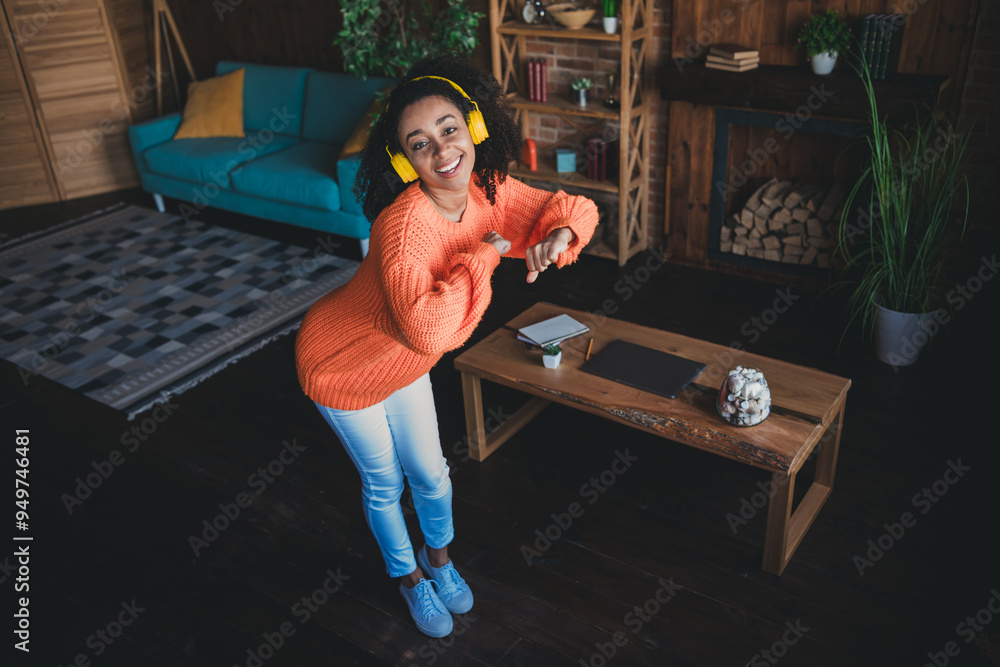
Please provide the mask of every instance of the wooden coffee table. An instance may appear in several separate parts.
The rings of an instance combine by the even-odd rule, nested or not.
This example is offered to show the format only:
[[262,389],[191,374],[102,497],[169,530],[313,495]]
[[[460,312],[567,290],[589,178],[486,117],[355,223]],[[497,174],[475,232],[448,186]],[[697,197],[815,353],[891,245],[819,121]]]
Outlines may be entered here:
[[[727,457],[772,472],[773,491],[769,503],[762,567],[765,571],[780,575],[830,494],[833,485],[846,397],[852,381],[824,372],[676,334],[539,302],[458,356],[454,363],[462,378],[470,455],[476,462],[484,460],[553,401],[681,443]],[[707,369],[675,399],[668,399],[580,371],[591,336],[594,340],[592,354],[597,354],[613,339],[622,339],[706,363]],[[772,413],[759,425],[744,428],[728,425],[719,415],[714,405],[722,378],[736,365],[762,369],[772,393]],[[561,366],[553,371],[542,366],[540,351],[516,340],[516,329],[565,312],[592,328],[590,333],[564,342]],[[481,384],[482,378],[533,395],[529,401],[490,433],[486,433]],[[820,441],[814,480],[795,511],[791,511],[796,475]]]

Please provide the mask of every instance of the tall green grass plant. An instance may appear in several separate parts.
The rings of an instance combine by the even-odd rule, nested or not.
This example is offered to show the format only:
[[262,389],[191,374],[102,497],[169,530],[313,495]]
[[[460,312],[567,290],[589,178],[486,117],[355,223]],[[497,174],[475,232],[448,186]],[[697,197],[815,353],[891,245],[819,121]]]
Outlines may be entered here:
[[870,151],[870,161],[846,198],[840,223],[839,253],[845,260],[845,273],[853,278],[854,289],[848,302],[848,325],[859,319],[866,334],[871,334],[875,324],[876,305],[903,313],[929,313],[942,305],[943,271],[954,243],[964,234],[969,208],[969,183],[963,171],[968,139],[955,133],[953,126],[938,107],[917,115],[917,120],[900,129],[891,128],[879,112],[869,70],[862,61],[859,72],[866,92],[872,130],[867,140]]

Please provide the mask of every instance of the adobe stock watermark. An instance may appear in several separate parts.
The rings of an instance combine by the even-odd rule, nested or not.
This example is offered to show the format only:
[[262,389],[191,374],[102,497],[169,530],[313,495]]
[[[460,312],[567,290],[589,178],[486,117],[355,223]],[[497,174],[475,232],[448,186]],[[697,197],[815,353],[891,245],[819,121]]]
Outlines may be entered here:
[[253,134],[249,134],[237,145],[236,152],[244,159],[230,159],[223,169],[209,173],[210,181],[193,190],[190,202],[182,202],[177,209],[186,223],[207,207],[224,189],[228,189],[230,181],[230,172],[239,167],[245,167],[258,156],[259,152],[274,141],[277,134],[286,128],[299,116],[288,111],[287,105],[280,110],[272,107],[272,115],[266,128],[259,129]]
[[802,625],[801,618],[794,622],[786,621],[785,625],[786,629],[780,638],[774,641],[770,647],[763,649],[753,656],[748,663],[748,667],[765,667],[775,664],[788,653],[789,647],[793,646],[811,629]]
[[21,366],[22,361],[18,359],[18,371],[25,386],[42,371],[66,348],[75,337],[84,335],[88,330],[86,326],[108,307],[114,298],[122,293],[130,282],[137,278],[123,269],[114,268],[111,273],[105,287],[85,299],[74,307],[69,315],[69,322],[62,325],[56,334],[48,334],[49,344],[30,353],[30,369]]
[[[793,293],[790,287],[775,288],[775,297],[770,306],[765,308],[756,316],[752,316],[741,325],[740,333],[752,344],[758,341],[763,333],[767,332],[778,320],[780,315],[785,313],[800,299],[800,295]],[[718,385],[729,369],[733,368],[736,362],[735,356],[727,350],[713,352],[714,365],[710,364],[702,376],[703,381]],[[742,351],[748,350],[746,346],[741,340],[734,340],[727,346],[729,350]]]
[[[329,569],[324,573],[326,577],[321,585],[309,593],[305,595],[290,608],[290,612],[298,621],[300,625],[304,625],[338,592],[343,588],[344,583],[351,578],[342,572],[339,566],[336,571]],[[246,648],[245,667],[263,667],[264,663],[273,657],[298,630],[292,621],[283,621],[275,631],[262,633],[263,642],[255,647]],[[240,667],[240,663],[234,663],[233,667]]]
[[248,340],[261,326],[270,321],[269,316],[281,308],[286,296],[285,289],[298,289],[308,276],[327,264],[334,258],[334,250],[340,248],[341,244],[332,240],[332,234],[327,234],[325,238],[317,237],[311,256],[296,258],[280,278],[281,287],[274,289],[259,299],[254,299],[250,305],[253,309],[249,314],[238,317],[221,332],[229,351],[233,351],[240,345]]
[[[126,460],[125,454],[120,450],[116,449],[110,452],[107,458],[101,461],[91,461],[92,471],[84,476],[75,478],[76,484],[72,493],[62,493],[61,499],[68,514],[71,515],[104,484]],[[130,429],[123,432],[119,440],[127,453],[133,453],[176,411],[179,406],[167,401],[157,405],[149,411],[149,415],[133,424]]]
[[218,504],[220,512],[209,519],[203,519],[200,536],[191,533],[188,538],[188,543],[196,557],[213,542],[239,518],[243,510],[247,508],[269,488],[285,471],[287,467],[296,462],[306,447],[297,445],[297,441],[294,437],[290,442],[286,440],[282,443],[283,447],[275,459],[248,476],[246,484],[254,493],[242,492],[238,493],[233,501]]
[[[145,608],[138,606],[136,600],[132,598],[130,602],[124,601],[120,603],[121,610],[113,620],[95,630],[85,641],[85,646],[92,652],[80,652],[66,664],[66,667],[85,667],[91,664],[91,656],[100,657],[113,645],[138,618]],[[62,663],[57,667],[63,667]]]
[[673,62],[679,72],[683,72],[684,67],[692,63],[703,55],[708,47],[719,40],[718,38],[726,28],[737,21],[737,12],[741,12],[755,4],[757,0],[730,0],[735,9],[727,8],[723,9],[715,19],[710,20],[704,19],[696,36],[689,35],[684,41],[684,56],[674,57]]
[[[884,532],[876,538],[867,540],[867,549],[863,555],[857,554],[852,557],[852,561],[860,576],[864,576],[866,570],[882,559],[904,536],[907,529],[913,528],[917,522],[917,517],[911,511],[902,512],[897,522],[883,524]],[[949,460],[942,477],[912,496],[911,504],[923,516],[948,493],[949,489],[970,471],[971,467],[963,465],[960,458],[954,461]]]
[[130,113],[157,88],[162,80],[151,67],[146,66],[146,75],[140,84],[133,87],[125,101],[117,99],[110,106],[110,110],[113,115],[102,118],[96,127],[78,131],[83,138],[74,145],[70,145],[56,164],[60,177],[82,166],[85,158],[92,154],[104,141],[105,136],[120,131],[123,123],[129,120]]
[[901,366],[907,365],[916,355],[923,348],[942,330],[943,326],[953,321],[951,311],[959,312],[972,300],[997,273],[1000,268],[995,254],[990,258],[982,257],[978,271],[963,282],[956,283],[955,287],[946,294],[946,300],[952,309],[942,307],[930,313],[924,318],[918,320],[916,328],[911,334],[902,337],[900,350],[902,356],[890,351],[886,357],[894,372],[899,372]]
[[[487,436],[511,416],[511,414],[505,413],[502,404],[495,408],[491,407],[487,409],[484,424],[484,431]],[[452,444],[451,453],[459,462],[464,463],[470,459],[470,451],[468,435],[464,436]],[[401,502],[403,516],[415,516],[416,512],[412,492],[407,492]],[[448,458],[451,478],[457,474],[459,468],[451,462],[455,459]]]
[[[674,583],[672,576],[668,581],[660,578],[658,582],[659,586],[651,597],[637,605],[623,617],[622,623],[629,628],[633,634],[638,634],[646,624],[661,611],[663,607],[671,601],[683,587]],[[629,640],[625,632],[619,630],[613,634],[611,640],[606,642],[595,642],[596,651],[588,658],[579,660],[581,667],[604,667],[617,655],[618,649],[626,645]]]
[[612,288],[617,297],[606,299],[601,303],[601,307],[595,310],[587,311],[584,324],[594,331],[605,325],[608,318],[615,315],[622,304],[630,300],[647,284],[654,274],[664,266],[665,262],[655,253],[646,253],[646,258],[644,262],[635,268],[628,274],[616,281]]
[[[563,513],[549,515],[554,521],[543,530],[536,529],[533,545],[524,544],[520,548],[520,552],[529,568],[536,558],[540,558],[572,527],[574,520],[582,517],[586,509],[578,502],[572,502]],[[592,505],[618,481],[619,477],[629,470],[639,458],[629,454],[627,447],[624,451],[616,450],[615,457],[609,467],[582,485],[579,490],[579,495]]]
[[455,643],[456,639],[461,636],[477,621],[478,617],[471,613],[454,615],[454,628],[451,634],[443,638],[432,638],[425,642],[417,651],[417,655],[424,660],[420,663],[409,663],[406,667],[417,667],[434,665]]
[[22,48],[44,28],[49,22],[71,0],[38,0],[37,7],[40,9],[29,17],[25,15],[18,15],[14,21],[15,30],[7,34],[7,38],[15,48]]
[[[774,136],[769,136],[763,141],[763,146],[747,150],[747,158],[741,165],[731,164],[728,181],[716,181],[715,188],[724,198],[736,192],[748,182],[749,178],[755,175],[768,161],[771,156],[780,151],[783,145]],[[825,84],[811,86],[809,98],[803,104],[796,108],[794,112],[785,114],[774,124],[774,129],[781,133],[786,142],[825,105],[828,100],[834,97],[834,93],[826,89]]]
[[[939,128],[937,132],[938,136],[933,143],[926,148],[922,154],[910,156],[900,168],[905,180],[911,183],[923,172],[931,168],[943,153],[961,136],[952,129]],[[859,206],[855,209],[857,213],[857,224],[848,223],[846,208],[842,218],[840,243],[845,246],[853,244],[858,236],[862,236],[870,230],[873,224],[884,217],[879,197],[873,197],[870,202],[871,213],[863,206]],[[895,179],[882,185],[887,190],[884,199],[888,201],[896,200],[904,179]]]
[[[993,622],[995,615],[1000,616],[1000,592],[996,587],[990,590],[990,596],[982,608],[973,615],[968,615],[955,626],[955,634],[964,638],[964,644],[968,644],[976,640],[976,633],[983,633],[987,627]],[[945,667],[950,663],[952,658],[956,657],[962,652],[962,647],[957,641],[947,641],[940,651],[927,651],[928,662],[924,663],[924,667]]]

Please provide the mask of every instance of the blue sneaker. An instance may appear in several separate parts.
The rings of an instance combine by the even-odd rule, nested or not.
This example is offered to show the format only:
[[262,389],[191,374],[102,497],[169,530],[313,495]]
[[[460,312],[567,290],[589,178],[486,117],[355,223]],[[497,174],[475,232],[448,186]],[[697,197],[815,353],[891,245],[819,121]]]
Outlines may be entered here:
[[426,552],[426,545],[424,545],[417,554],[418,563],[426,576],[434,581],[438,587],[438,596],[446,608],[453,614],[463,614],[472,609],[474,602],[473,595],[469,587],[457,571],[450,560],[440,568],[435,568],[430,565]]
[[435,591],[433,582],[422,578],[416,586],[409,588],[402,584],[400,586],[400,591],[418,628],[426,635],[437,638],[444,637],[450,634],[453,629],[453,622],[452,618]]

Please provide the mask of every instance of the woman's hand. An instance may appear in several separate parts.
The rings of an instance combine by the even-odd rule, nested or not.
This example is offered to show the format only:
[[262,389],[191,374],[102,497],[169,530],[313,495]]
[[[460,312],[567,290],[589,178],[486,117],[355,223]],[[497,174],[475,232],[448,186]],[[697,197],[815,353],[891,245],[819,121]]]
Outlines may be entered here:
[[557,261],[560,254],[568,249],[569,244],[577,238],[575,234],[569,227],[562,227],[552,231],[545,240],[528,248],[525,254],[528,271],[527,282],[531,283],[535,281],[539,273],[545,270],[547,266]]
[[494,230],[484,235],[482,242],[493,245],[500,255],[502,256],[509,251],[511,247],[511,243]]

